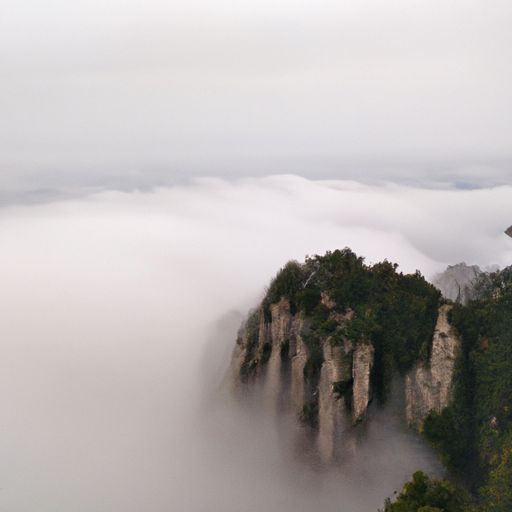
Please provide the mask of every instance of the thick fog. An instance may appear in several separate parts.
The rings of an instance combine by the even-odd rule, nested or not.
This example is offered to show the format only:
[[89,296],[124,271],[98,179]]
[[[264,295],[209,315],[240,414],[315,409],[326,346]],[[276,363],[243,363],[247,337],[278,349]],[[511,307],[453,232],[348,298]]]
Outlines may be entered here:
[[294,424],[218,396],[217,390],[228,363],[239,323],[249,308],[257,304],[269,279],[286,260],[348,245],[371,261],[389,258],[409,272],[418,268],[429,274],[462,259],[482,265],[512,263],[512,243],[502,232],[512,221],[511,187],[468,191],[432,191],[395,186],[370,187],[353,182],[314,182],[289,175],[239,181],[203,180],[191,185],[140,193],[109,192],[73,200],[0,209],[0,329],[1,335],[0,384],[1,429],[0,440],[0,509],[11,512],[216,511],[367,511],[376,509],[418,467],[436,471],[437,464],[421,442],[377,414],[367,434],[368,441],[354,462],[343,469],[323,469],[298,456],[293,443]]

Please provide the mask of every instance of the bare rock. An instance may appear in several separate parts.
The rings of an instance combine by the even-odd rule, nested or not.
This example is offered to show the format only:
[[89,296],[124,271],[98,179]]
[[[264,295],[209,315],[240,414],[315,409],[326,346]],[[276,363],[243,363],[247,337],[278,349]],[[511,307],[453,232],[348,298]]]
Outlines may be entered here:
[[460,339],[452,326],[448,323],[448,316],[451,306],[444,305],[440,307],[432,344],[431,357],[428,365],[419,364],[406,376],[405,383],[406,417],[408,423],[420,429],[426,416],[432,410],[440,412],[450,403],[456,357],[460,346]]
[[321,373],[318,388],[318,446],[320,457],[324,463],[332,462],[336,455],[336,448],[340,446],[341,435],[346,426],[345,400],[336,393],[335,385],[340,382],[345,382],[351,380],[351,364],[350,357],[351,345],[347,343],[343,346],[332,346],[330,337],[323,342],[324,361],[321,368]]
[[352,370],[353,383],[352,417],[354,422],[360,421],[364,416],[371,398],[370,375],[374,360],[374,347],[369,343],[359,343],[354,350]]

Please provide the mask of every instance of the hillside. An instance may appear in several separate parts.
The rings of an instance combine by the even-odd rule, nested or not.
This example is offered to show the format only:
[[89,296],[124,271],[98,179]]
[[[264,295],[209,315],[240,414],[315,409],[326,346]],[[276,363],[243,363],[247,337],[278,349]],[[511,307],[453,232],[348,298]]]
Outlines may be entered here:
[[257,382],[263,383],[270,401],[295,411],[299,420],[313,428],[317,434],[317,448],[324,462],[340,458],[339,432],[364,421],[368,406],[373,401],[379,404],[385,403],[395,382],[400,381],[404,389],[403,420],[420,427],[431,408],[440,411],[448,404],[453,372],[454,352],[459,343],[448,322],[449,306],[443,305],[439,291],[418,273],[407,275],[397,271],[397,266],[386,261],[369,266],[348,248],[308,258],[304,263],[290,262],[276,275],[259,307],[252,312],[239,333],[232,364],[235,380],[242,386]]
[[[311,429],[314,446],[324,463],[340,462],[346,456],[348,439],[339,434],[366,422],[369,404],[383,405],[399,389],[404,429],[408,426],[421,432],[437,450],[457,485],[429,480],[420,473],[405,489],[396,503],[388,502],[386,510],[412,512],[431,505],[428,489],[434,489],[436,507],[424,510],[505,512],[512,509],[512,268],[492,274],[479,273],[474,283],[473,299],[464,304],[445,301],[435,287],[427,282],[420,273],[404,274],[388,261],[370,265],[347,248],[307,258],[304,263],[288,262],[272,281],[262,302],[250,315],[240,330],[232,362],[234,381],[238,390],[261,384],[272,407],[293,410],[299,422]],[[411,497],[419,485],[427,495],[422,506],[413,507]]]

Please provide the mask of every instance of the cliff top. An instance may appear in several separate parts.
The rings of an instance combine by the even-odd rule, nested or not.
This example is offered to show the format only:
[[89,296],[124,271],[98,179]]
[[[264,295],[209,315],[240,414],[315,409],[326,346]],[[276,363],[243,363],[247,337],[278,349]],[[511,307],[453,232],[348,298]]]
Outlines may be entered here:
[[363,259],[347,248],[329,252],[322,256],[307,257],[304,263],[293,261],[287,263],[272,280],[262,304],[263,315],[268,323],[271,319],[271,305],[279,302],[283,297],[288,300],[292,315],[300,314],[308,320],[309,330],[305,339],[313,354],[328,336],[333,345],[342,345],[347,339],[354,343],[369,342],[374,346],[376,362],[375,378],[382,383],[376,389],[384,389],[395,369],[404,372],[420,359],[427,360],[441,295],[434,286],[426,281],[420,272],[406,274],[397,271],[398,266],[386,260],[369,266]]

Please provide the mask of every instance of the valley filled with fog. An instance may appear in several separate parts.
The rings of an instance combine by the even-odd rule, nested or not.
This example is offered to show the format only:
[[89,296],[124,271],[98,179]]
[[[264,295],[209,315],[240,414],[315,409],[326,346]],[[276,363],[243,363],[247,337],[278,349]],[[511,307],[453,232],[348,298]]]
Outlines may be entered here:
[[190,184],[141,192],[107,192],[39,204],[18,204],[0,209],[0,325],[2,353],[0,360],[0,405],[3,413],[0,440],[0,510],[17,512],[204,511],[365,511],[375,509],[419,467],[436,472],[440,468],[431,452],[418,439],[384,417],[386,412],[376,412],[363,449],[351,463],[341,468],[322,468],[293,444],[291,418],[273,416],[256,402],[236,403],[220,391],[238,329],[248,310],[257,304],[271,278],[286,261],[347,246],[373,263],[388,258],[406,272],[420,271],[428,277],[458,261],[485,266],[512,264],[512,246],[503,231],[512,221],[511,186],[471,190],[410,188],[395,184],[375,186],[349,181],[313,181],[289,175],[230,181],[215,179],[196,180]]

